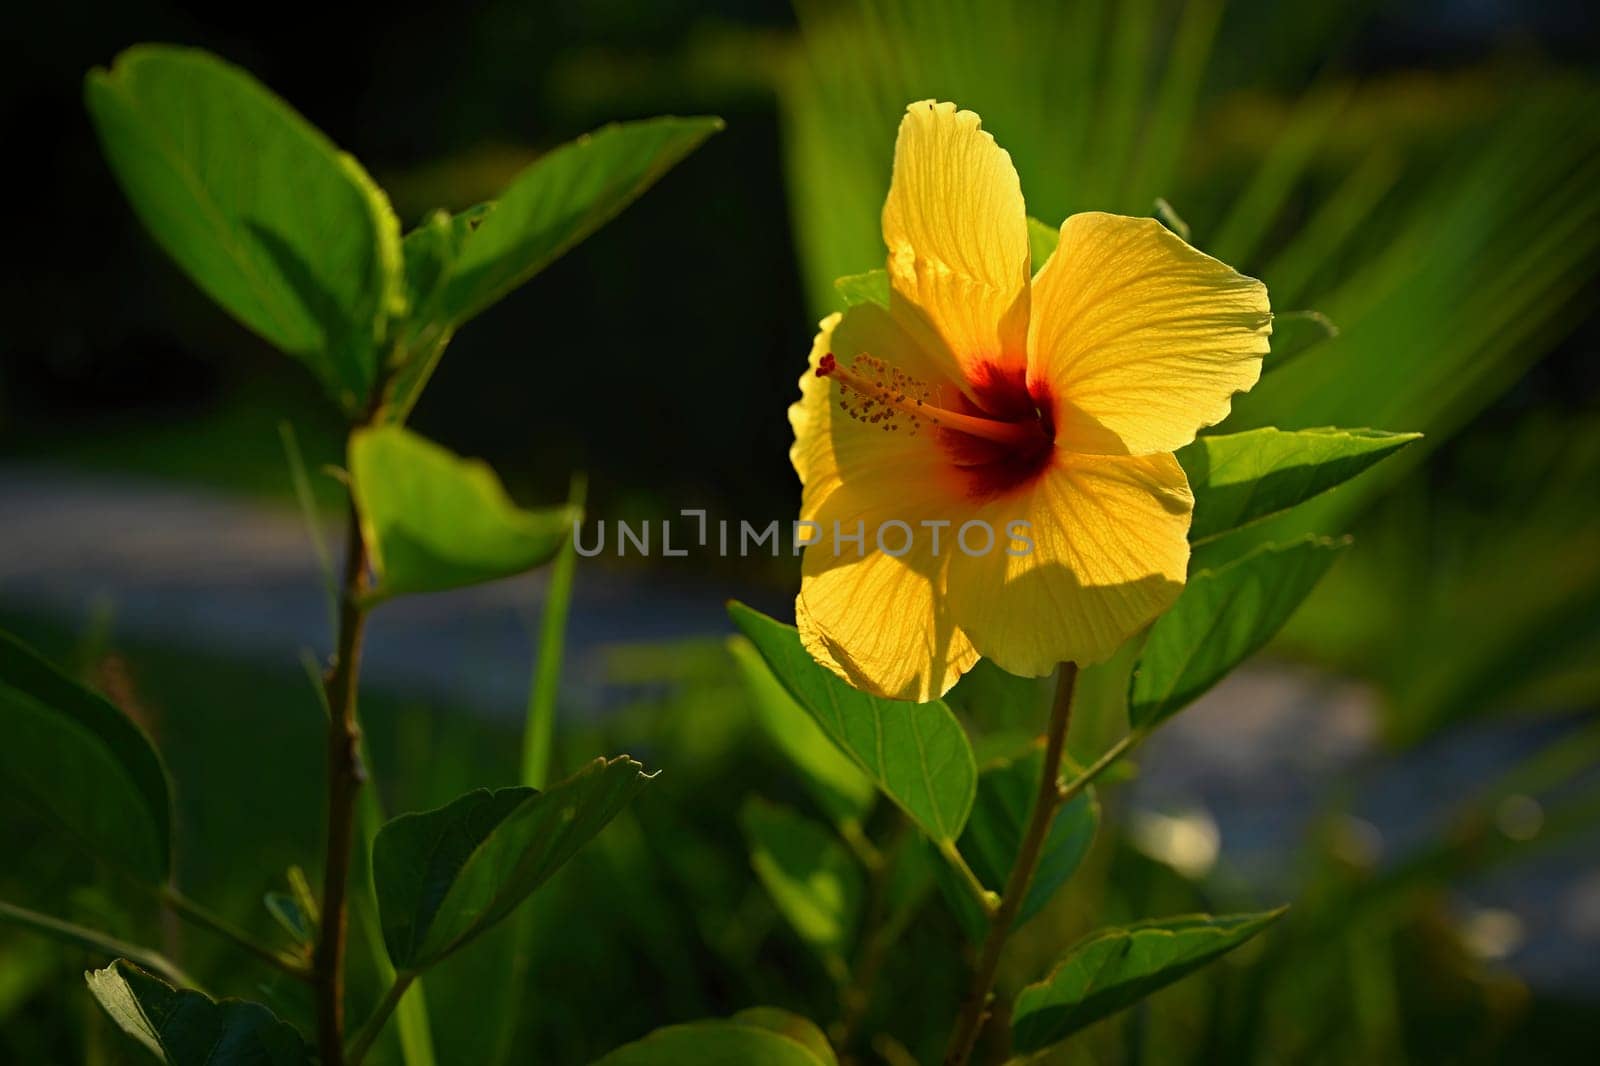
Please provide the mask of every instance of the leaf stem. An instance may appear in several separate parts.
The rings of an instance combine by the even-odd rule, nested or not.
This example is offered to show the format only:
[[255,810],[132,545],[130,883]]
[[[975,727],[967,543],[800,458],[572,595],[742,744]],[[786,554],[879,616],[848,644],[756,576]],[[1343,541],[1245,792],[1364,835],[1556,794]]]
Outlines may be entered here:
[[415,974],[410,972],[399,972],[383,998],[353,1040],[345,1057],[346,1066],[358,1066],[381,1033],[389,1018],[401,1001],[415,978]]
[[96,930],[0,900],[0,920],[28,929],[61,942],[83,948],[111,959],[124,958],[157,974],[176,985],[192,988],[196,986],[193,980],[174,963],[159,952],[126,942]]
[[1147,737],[1147,730],[1135,729],[1124,736],[1113,745],[1092,764],[1076,776],[1071,781],[1059,783],[1059,804],[1064,805],[1079,794],[1085,788],[1094,781],[1121,757],[1138,746]]
[[307,967],[261,943],[253,937],[188,897],[171,885],[163,885],[159,891],[159,900],[181,918],[226,940],[268,965],[298,980],[310,980],[311,974]]
[[1001,954],[1035,871],[1053,818],[1063,800],[1063,790],[1058,782],[1078,671],[1074,662],[1060,665],[1046,737],[1044,763],[1030,817],[998,905],[991,913],[989,930],[979,954],[967,995],[963,1001],[943,1059],[945,1066],[963,1066],[969,1060],[990,1010],[991,992]]
[[1002,902],[995,892],[983,885],[962,854],[954,841],[947,840],[939,843],[938,848],[939,852],[959,876],[963,884],[986,915],[992,918],[998,910]]
[[365,599],[367,553],[353,499],[348,524],[345,570],[340,599],[336,652],[324,681],[329,710],[327,839],[320,932],[313,959],[319,1053],[323,1066],[342,1066],[344,1021],[343,998],[347,939],[349,872],[353,844],[356,797],[367,776],[360,755],[360,732],[356,709],[359,662],[366,616]]

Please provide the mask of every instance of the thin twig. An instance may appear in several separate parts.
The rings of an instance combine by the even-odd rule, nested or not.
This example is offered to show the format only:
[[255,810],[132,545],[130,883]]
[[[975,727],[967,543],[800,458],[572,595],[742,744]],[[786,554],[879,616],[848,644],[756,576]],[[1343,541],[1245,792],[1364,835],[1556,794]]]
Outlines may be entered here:
[[997,894],[983,885],[981,880],[971,868],[955,843],[947,840],[940,843],[937,849],[939,853],[959,876],[963,886],[969,893],[986,916],[993,917],[998,911],[1001,901]]
[[0,900],[0,920],[31,930],[61,942],[83,948],[112,960],[123,958],[157,974],[179,987],[197,987],[192,979],[174,963],[159,952],[126,942],[99,931],[9,903]]
[[382,1031],[388,1019],[397,1007],[410,987],[415,975],[409,972],[400,972],[396,976],[385,995],[353,1040],[345,1059],[347,1066],[358,1066]]
[[1062,790],[1058,781],[1077,674],[1075,663],[1061,664],[1047,732],[1044,763],[1031,815],[998,905],[991,915],[989,931],[982,945],[967,994],[962,1003],[944,1058],[945,1066],[963,1066],[968,1061],[988,1016],[993,982],[1002,951],[1036,869],[1052,820],[1062,801]]
[[298,980],[310,980],[311,974],[307,967],[260,942],[250,935],[186,896],[171,885],[163,885],[158,898],[179,917],[224,939],[266,964]]

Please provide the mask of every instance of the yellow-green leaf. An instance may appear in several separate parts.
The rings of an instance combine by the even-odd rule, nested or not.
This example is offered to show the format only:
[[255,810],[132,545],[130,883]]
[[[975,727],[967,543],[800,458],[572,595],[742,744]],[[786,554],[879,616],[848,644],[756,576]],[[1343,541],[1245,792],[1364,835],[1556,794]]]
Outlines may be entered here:
[[571,534],[582,513],[566,505],[532,512],[515,507],[491,469],[481,461],[465,460],[398,425],[362,429],[351,436],[349,460],[353,493],[377,581],[374,597],[443,590],[514,575],[549,561]]

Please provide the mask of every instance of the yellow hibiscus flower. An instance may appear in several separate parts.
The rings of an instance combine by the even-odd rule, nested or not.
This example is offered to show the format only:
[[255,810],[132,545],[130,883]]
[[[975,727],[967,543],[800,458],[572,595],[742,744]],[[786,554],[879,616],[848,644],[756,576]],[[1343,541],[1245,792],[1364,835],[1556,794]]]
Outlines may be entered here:
[[982,655],[1013,674],[1042,677],[1061,662],[1099,662],[1171,604],[1185,581],[1192,494],[1173,452],[1228,414],[1232,395],[1256,383],[1272,327],[1266,287],[1187,245],[1154,220],[1084,212],[1063,222],[1058,248],[1033,276],[1024,203],[1015,168],[973,112],[924,100],[910,106],[899,128],[891,186],[882,217],[891,292],[888,308],[863,303],[822,321],[790,420],[796,437],[790,457],[803,485],[801,518],[808,523],[796,622],[809,653],[844,679],[874,694],[922,701],[944,694]]

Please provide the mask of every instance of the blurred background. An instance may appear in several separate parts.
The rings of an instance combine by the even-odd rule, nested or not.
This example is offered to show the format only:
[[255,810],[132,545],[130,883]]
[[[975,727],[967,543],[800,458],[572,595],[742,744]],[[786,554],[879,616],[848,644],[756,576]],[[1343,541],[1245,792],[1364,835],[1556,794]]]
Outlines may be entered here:
[[[264,935],[273,928],[260,897],[320,855],[321,725],[301,656],[329,645],[316,559],[294,498],[279,425],[287,419],[312,468],[341,462],[341,425],[311,377],[215,309],[146,238],[112,179],[80,103],[82,74],[137,40],[198,44],[246,67],[357,157],[390,192],[403,224],[487,199],[544,150],[608,120],[666,113],[724,115],[728,126],[613,223],[458,335],[413,418],[416,430],[494,465],[523,504],[553,503],[586,470],[592,516],[636,521],[704,507],[713,519],[790,520],[797,502],[785,415],[817,319],[838,304],[832,279],[882,265],[877,220],[904,103],[933,95],[975,109],[1016,162],[1032,215],[1052,224],[1081,209],[1150,214],[1160,196],[1190,225],[1194,244],[1267,281],[1276,311],[1321,311],[1338,335],[1286,316],[1264,378],[1226,425],[1423,430],[1426,440],[1323,499],[1238,537],[1348,530],[1358,542],[1265,656],[1165,729],[1106,801],[1113,814],[1088,864],[1014,952],[1012,978],[1031,977],[1095,921],[1295,902],[1292,918],[1261,945],[1090,1031],[1062,1055],[1067,1062],[1540,1063],[1591,1061],[1600,1032],[1600,598],[1600,18],[1585,0],[970,2],[942,0],[389,4],[378,13],[318,5],[181,5],[137,1],[19,8],[1,97],[14,176],[11,277],[0,298],[0,625],[83,673],[151,728],[179,783],[180,876],[188,892]],[[655,801],[626,813],[541,897],[526,940],[488,936],[427,982],[441,1062],[579,1062],[659,1025],[770,1002],[830,1019],[837,989],[778,918],[752,877],[733,813],[751,788],[804,802],[752,715],[723,647],[727,595],[784,615],[798,578],[792,558],[593,559],[579,566],[561,692],[563,762],[624,749],[665,770]],[[472,785],[512,782],[544,585],[534,578],[384,606],[371,629],[364,710],[389,809],[433,807]],[[0,897],[167,945],[218,991],[268,998],[288,1018],[305,1004],[197,933],[161,921],[18,811],[0,812]],[[0,1063],[139,1061],[83,993],[85,955],[0,927]],[[959,927],[933,893],[887,963],[871,1018],[890,1063],[936,1057],[961,978]],[[1075,722],[1074,752],[1087,755],[1117,728],[1115,701]],[[338,482],[315,478],[329,523],[338,518]],[[242,769],[206,759],[217,744],[247,757]]]

